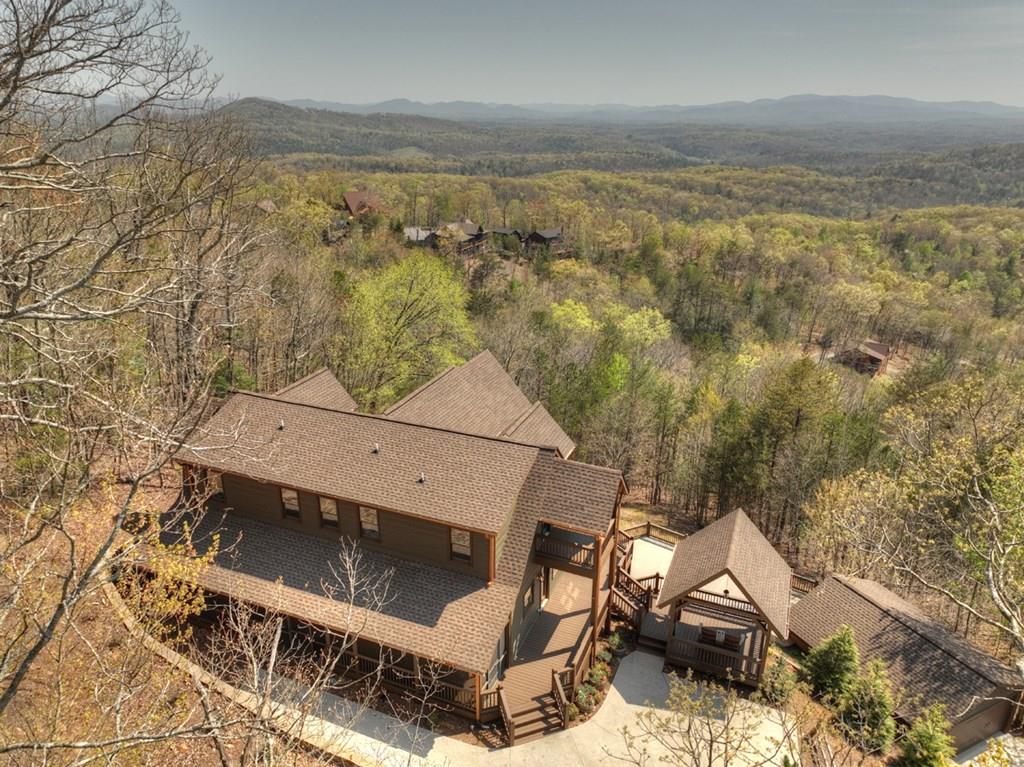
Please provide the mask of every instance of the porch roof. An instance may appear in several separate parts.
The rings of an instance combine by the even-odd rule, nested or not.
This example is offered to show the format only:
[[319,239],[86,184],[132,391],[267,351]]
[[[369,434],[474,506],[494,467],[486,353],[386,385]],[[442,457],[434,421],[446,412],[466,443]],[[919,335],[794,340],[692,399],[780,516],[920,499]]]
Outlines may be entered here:
[[784,638],[788,636],[791,572],[790,567],[742,510],[736,510],[677,543],[661,593],[660,606],[665,606],[723,575],[729,575],[753,606],[777,634]]

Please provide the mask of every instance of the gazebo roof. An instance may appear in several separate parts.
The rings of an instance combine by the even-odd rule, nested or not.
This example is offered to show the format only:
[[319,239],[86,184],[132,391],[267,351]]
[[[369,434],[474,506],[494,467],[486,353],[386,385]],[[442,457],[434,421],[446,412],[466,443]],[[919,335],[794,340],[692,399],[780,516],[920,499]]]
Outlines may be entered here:
[[784,638],[788,636],[791,577],[790,567],[742,510],[736,510],[677,543],[661,593],[660,606],[664,606],[704,586],[723,575],[728,575],[777,634]]

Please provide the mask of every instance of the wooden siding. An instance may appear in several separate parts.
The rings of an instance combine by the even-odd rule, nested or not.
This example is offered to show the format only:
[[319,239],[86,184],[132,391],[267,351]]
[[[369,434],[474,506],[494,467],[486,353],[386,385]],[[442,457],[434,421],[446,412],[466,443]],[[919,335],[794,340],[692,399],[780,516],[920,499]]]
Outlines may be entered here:
[[[358,504],[338,500],[338,527],[321,525],[318,496],[299,491],[300,519],[283,517],[279,486],[225,473],[222,478],[226,505],[232,513],[314,535],[335,540],[343,535],[354,539],[359,538]],[[485,580],[489,577],[489,545],[487,535],[471,532],[472,562],[468,563],[450,559],[449,526],[383,510],[379,510],[380,542],[362,538],[363,545],[401,556],[428,562],[433,565],[458,572],[473,574]]]

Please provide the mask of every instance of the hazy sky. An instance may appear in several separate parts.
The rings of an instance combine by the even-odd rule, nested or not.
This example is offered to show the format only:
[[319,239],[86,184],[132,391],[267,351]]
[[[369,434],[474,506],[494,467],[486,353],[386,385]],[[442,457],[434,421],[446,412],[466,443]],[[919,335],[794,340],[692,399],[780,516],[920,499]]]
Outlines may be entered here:
[[367,102],[399,97],[428,101],[459,99],[517,103],[540,102],[659,104],[688,104],[809,93],[898,95],[930,100],[989,100],[1024,105],[1024,1],[862,0],[514,0],[506,2],[434,0],[176,0],[185,28],[213,55],[215,71],[223,75],[224,94]]

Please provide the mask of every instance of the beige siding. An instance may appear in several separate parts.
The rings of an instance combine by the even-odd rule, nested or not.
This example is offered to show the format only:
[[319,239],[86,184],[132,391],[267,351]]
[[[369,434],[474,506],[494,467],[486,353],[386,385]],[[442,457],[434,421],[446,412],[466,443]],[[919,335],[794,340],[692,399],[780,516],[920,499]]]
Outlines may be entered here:
[[[301,520],[283,517],[279,487],[239,476],[223,475],[223,482],[226,504],[235,513],[261,521],[303,531],[308,534],[335,539],[342,535],[354,538],[359,538],[358,504],[338,500],[339,527],[325,527],[320,523],[318,496],[299,492]],[[449,528],[445,525],[380,510],[378,516],[380,531],[380,541],[363,540],[365,545],[402,556],[416,558],[444,568],[475,575],[483,579],[488,579],[489,542],[486,536],[475,532],[471,534],[472,548],[472,562],[468,563],[450,558]]]

